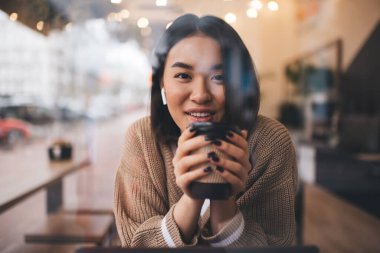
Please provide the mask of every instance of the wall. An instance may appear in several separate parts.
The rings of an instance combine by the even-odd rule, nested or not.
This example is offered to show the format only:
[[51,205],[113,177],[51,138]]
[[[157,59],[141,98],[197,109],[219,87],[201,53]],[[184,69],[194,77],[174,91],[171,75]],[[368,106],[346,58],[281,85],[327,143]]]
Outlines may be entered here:
[[297,41],[296,26],[294,14],[294,6],[293,1],[278,1],[280,5],[280,9],[274,13],[264,9],[261,11],[256,19],[248,19],[248,22],[241,23],[237,28],[243,39],[246,43],[250,51],[256,65],[260,77],[261,101],[260,113],[276,119],[279,104],[286,99],[286,81],[283,75],[283,67],[285,62],[294,55],[297,48]]
[[280,10],[276,12],[263,11],[257,19],[245,19],[241,22],[238,21],[234,26],[245,41],[251,53],[261,77],[261,85],[262,97],[260,113],[273,117],[277,117],[280,104],[286,99],[286,90],[285,86],[287,82],[283,74],[283,69],[286,62],[302,53],[319,47],[335,39],[340,38],[343,40],[343,71],[348,67],[357,53],[365,42],[380,18],[380,0],[365,0],[361,1],[353,0],[319,0],[320,9],[314,16],[303,22],[299,22],[297,16],[298,4],[303,0],[288,0],[286,1],[279,1],[280,6]]
[[298,38],[299,52],[310,50],[339,37],[343,40],[343,71],[347,68],[355,56],[367,39],[369,35],[375,27],[380,18],[380,0],[364,0],[360,1],[354,0],[325,0],[321,2],[321,7],[320,11],[316,16],[316,22],[309,22],[311,23],[308,29],[300,30],[298,33]]

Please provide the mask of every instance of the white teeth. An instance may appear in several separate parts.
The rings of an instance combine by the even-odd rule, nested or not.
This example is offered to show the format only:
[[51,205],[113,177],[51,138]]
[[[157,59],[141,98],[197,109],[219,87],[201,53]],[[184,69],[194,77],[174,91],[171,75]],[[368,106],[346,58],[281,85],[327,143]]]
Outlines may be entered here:
[[191,112],[188,114],[194,117],[207,117],[211,116],[211,113],[199,113]]

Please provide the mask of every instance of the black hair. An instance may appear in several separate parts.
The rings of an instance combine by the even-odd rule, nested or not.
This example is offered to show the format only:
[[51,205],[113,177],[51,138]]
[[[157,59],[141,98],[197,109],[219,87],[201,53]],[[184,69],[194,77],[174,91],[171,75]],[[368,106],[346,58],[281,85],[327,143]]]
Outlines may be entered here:
[[252,129],[256,121],[260,102],[259,84],[251,57],[246,47],[240,37],[234,29],[222,19],[214,16],[210,16],[198,17],[192,14],[186,14],[176,19],[164,33],[157,46],[153,55],[152,70],[151,111],[151,125],[157,140],[165,142],[177,139],[180,134],[180,129],[175,123],[170,114],[166,105],[164,105],[161,96],[161,86],[167,56],[172,47],[181,40],[193,35],[200,34],[212,38],[219,44],[223,61],[223,65],[225,96],[225,114],[222,120],[227,123],[249,131]]

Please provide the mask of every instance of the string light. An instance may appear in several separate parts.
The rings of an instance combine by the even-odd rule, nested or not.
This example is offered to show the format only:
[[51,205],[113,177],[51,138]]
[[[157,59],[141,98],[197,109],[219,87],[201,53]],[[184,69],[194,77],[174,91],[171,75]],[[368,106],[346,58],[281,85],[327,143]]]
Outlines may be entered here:
[[111,0],[111,3],[115,4],[119,4],[123,1],[121,0]]
[[247,8],[246,15],[250,18],[256,18],[258,16],[258,12],[257,10],[253,8],[249,8],[248,10]]
[[140,28],[144,28],[148,27],[149,23],[149,20],[147,18],[143,17],[142,17],[140,18],[139,18],[137,22],[137,26]]
[[124,20],[122,19],[126,19],[129,18],[130,14],[130,12],[126,9],[124,9],[119,12],[116,13],[112,12],[108,14],[107,19],[110,22],[120,22]]
[[250,2],[250,6],[255,9],[258,10],[262,9],[263,4],[262,3],[260,0],[253,0]]
[[112,12],[108,14],[107,19],[108,21],[112,22],[116,20],[117,18],[117,14],[113,12]]
[[227,13],[224,18],[224,20],[228,23],[235,23],[237,19],[235,14],[233,13]]
[[277,2],[275,1],[269,1],[267,4],[267,8],[271,11],[277,11],[279,8],[279,6]]
[[246,15],[250,18],[256,18],[261,10],[263,9],[264,4],[269,11],[278,11],[279,9],[279,5],[277,1],[275,0],[263,1],[265,0],[251,0],[249,3],[249,7],[246,11]]
[[167,4],[167,0],[156,0],[155,4],[156,2],[156,6],[163,7],[161,6],[166,6]]
[[130,14],[130,12],[126,9],[122,9],[124,10],[121,10],[120,14],[121,18],[125,19],[129,18]]

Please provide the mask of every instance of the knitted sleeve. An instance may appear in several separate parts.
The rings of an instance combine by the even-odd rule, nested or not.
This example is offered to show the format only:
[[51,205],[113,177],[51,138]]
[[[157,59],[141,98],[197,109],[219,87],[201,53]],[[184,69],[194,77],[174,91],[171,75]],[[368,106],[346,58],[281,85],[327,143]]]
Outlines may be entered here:
[[125,144],[120,164],[117,172],[114,193],[114,211],[116,224],[119,236],[123,247],[179,247],[196,245],[198,235],[194,235],[194,238],[191,243],[186,245],[183,241],[179,230],[173,218],[173,211],[175,204],[170,209],[167,199],[167,195],[165,185],[165,175],[162,161],[157,153],[151,132],[145,130],[149,127],[148,120],[142,121],[140,120],[129,128],[126,135]]
[[295,217],[294,208],[295,194],[297,183],[297,174],[296,157],[294,148],[287,130],[281,124],[276,121],[265,118],[264,122],[262,120],[250,139],[249,143],[253,151],[253,167],[250,172],[246,190],[237,200],[239,211],[231,221],[216,235],[210,236],[202,232],[202,239],[208,242],[211,246],[224,247],[265,246],[265,245],[286,246],[292,244],[295,234]]

